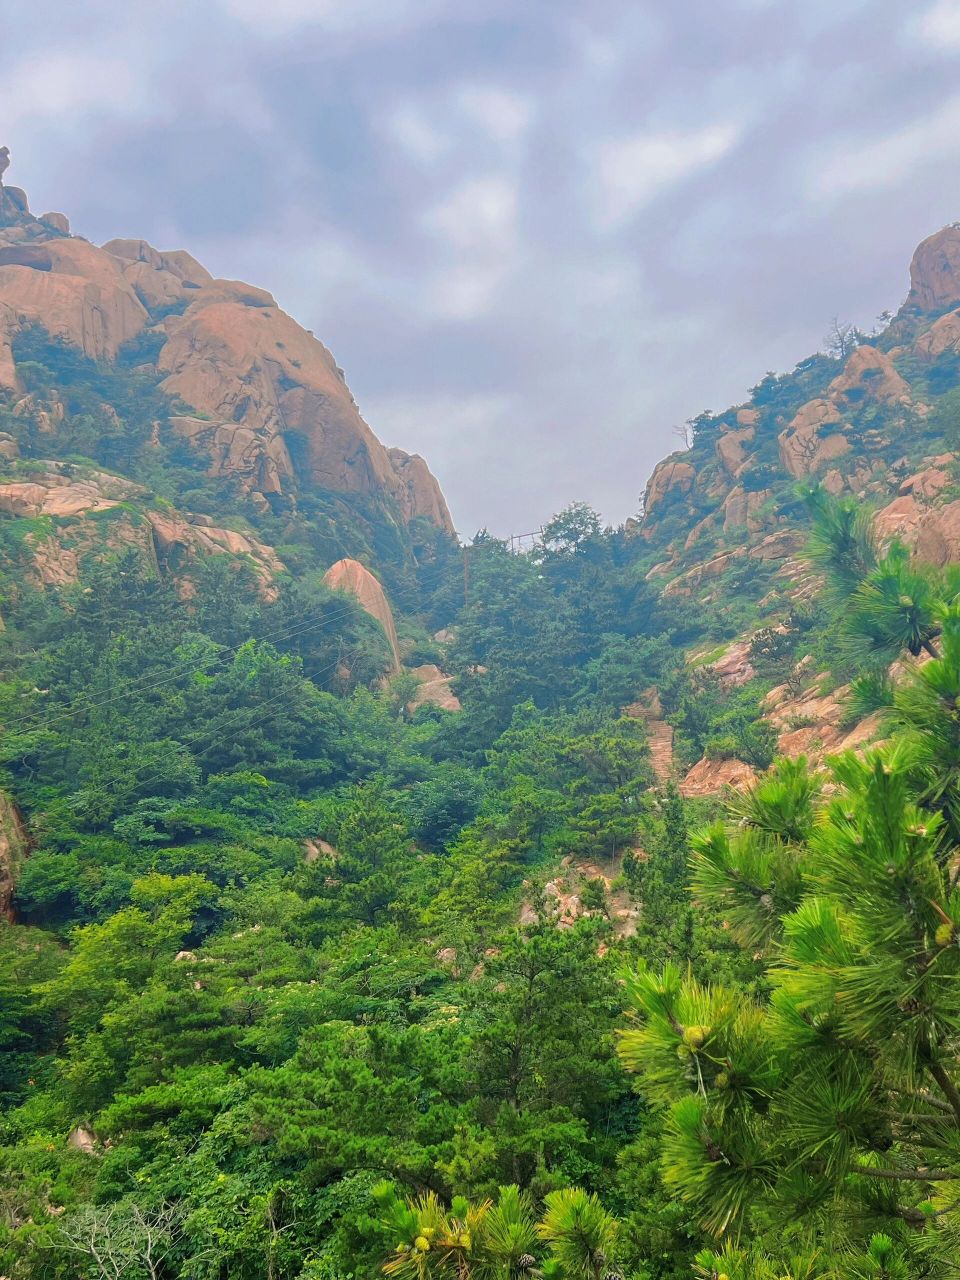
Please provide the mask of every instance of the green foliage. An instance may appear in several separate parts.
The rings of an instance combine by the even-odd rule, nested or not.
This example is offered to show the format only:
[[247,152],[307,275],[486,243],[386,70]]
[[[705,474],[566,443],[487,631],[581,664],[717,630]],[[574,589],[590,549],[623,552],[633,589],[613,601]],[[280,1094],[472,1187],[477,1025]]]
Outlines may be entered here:
[[899,743],[884,752],[839,757],[833,765],[834,796],[822,801],[800,763],[786,764],[729,812],[734,838],[718,827],[697,838],[694,891],[700,899],[720,901],[739,943],[750,950],[775,940],[766,972],[767,990],[759,1001],[738,989],[696,982],[668,964],[659,975],[642,968],[628,979],[629,1004],[638,1024],[620,1034],[620,1056],[651,1104],[664,1110],[663,1167],[666,1183],[688,1202],[708,1232],[758,1241],[762,1255],[730,1254],[731,1274],[765,1276],[764,1267],[795,1252],[801,1263],[788,1274],[830,1274],[829,1257],[863,1257],[848,1274],[910,1274],[922,1254],[928,1275],[948,1275],[957,1229],[955,1204],[941,1185],[960,1178],[957,982],[960,964],[955,921],[960,903],[941,818],[917,804],[908,745]]

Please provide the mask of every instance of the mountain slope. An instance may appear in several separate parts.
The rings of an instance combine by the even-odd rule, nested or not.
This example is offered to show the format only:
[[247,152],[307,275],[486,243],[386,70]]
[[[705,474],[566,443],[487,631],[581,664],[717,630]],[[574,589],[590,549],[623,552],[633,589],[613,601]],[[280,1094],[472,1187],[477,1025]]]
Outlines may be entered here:
[[215,279],[185,251],[159,252],[142,240],[113,240],[100,248],[70,234],[62,214],[34,218],[20,189],[0,187],[0,387],[15,398],[23,389],[14,349],[16,336],[29,324],[38,325],[95,361],[116,361],[122,350],[136,344],[142,363],[158,370],[160,390],[185,410],[171,416],[172,429],[209,455],[211,474],[229,476],[266,511],[273,501],[313,489],[370,496],[392,502],[405,523],[421,516],[452,535],[452,521],[439,487],[421,459],[384,447],[365,423],[331,354],[319,341],[278,308],[271,294],[240,282]]
[[[658,562],[654,575],[673,593],[694,594],[730,566],[721,556],[784,560],[792,554],[793,541],[773,536],[795,528],[803,516],[795,493],[797,482],[820,482],[832,493],[850,493],[883,507],[900,494],[915,500],[888,514],[889,531],[914,536],[911,519],[935,486],[941,502],[950,496],[959,416],[956,395],[960,372],[960,226],[954,224],[928,238],[918,247],[911,265],[911,291],[899,313],[876,335],[839,332],[833,352],[811,356],[786,375],[767,374],[745,403],[718,414],[705,413],[690,422],[691,446],[659,463],[647,485],[640,533]],[[940,557],[956,553],[952,511],[942,518]],[[936,535],[927,521],[927,546],[932,550]],[[931,469],[931,474],[915,481],[912,475]]]

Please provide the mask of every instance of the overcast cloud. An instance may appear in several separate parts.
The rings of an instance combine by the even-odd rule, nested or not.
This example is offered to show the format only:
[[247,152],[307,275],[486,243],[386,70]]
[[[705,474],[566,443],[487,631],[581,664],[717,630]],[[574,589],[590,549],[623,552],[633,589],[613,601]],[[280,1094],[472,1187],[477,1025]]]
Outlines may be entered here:
[[34,210],[63,209],[78,233],[98,242],[120,235],[142,236],[162,248],[186,246],[215,273],[260,284],[333,349],[372,428],[388,444],[423,453],[442,482],[460,531],[526,532],[574,498],[589,501],[614,523],[634,512],[652,465],[677,444],[671,428],[698,412],[742,400],[767,369],[786,369],[819,345],[833,315],[867,326],[906,295],[909,257],[918,240],[960,215],[960,0],[683,0],[673,5],[610,0],[234,0],[1,0],[0,136],[14,156],[9,180],[27,188]]

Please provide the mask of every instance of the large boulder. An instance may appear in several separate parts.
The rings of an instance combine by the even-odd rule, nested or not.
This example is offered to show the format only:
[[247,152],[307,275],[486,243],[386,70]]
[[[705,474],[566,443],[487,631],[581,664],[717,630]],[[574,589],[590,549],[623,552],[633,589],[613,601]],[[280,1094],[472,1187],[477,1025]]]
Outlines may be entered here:
[[808,402],[801,407],[791,422],[777,438],[781,463],[790,475],[801,478],[819,469],[826,463],[842,456],[850,451],[851,446],[842,431],[843,418],[836,406],[831,400],[820,398]]
[[905,305],[926,312],[936,312],[960,302],[960,224],[955,223],[944,228],[922,241],[914,253],[910,268],[911,289]]
[[406,520],[423,515],[452,534],[453,524],[440,490],[422,461],[397,451],[393,458],[366,424],[331,354],[318,340],[277,307],[271,295],[238,282],[213,280],[194,291],[185,314],[167,319],[168,339],[157,360],[166,377],[162,387],[208,417],[216,434],[215,470],[231,471],[233,458],[243,458],[237,474],[247,488],[264,494],[281,493],[301,485],[362,494],[387,494],[395,500]]
[[20,871],[29,849],[28,838],[18,809],[11,797],[5,791],[0,791],[0,915],[9,921],[13,920],[13,897]]
[[692,489],[696,479],[696,469],[690,462],[674,457],[670,457],[660,462],[655,468],[647,484],[644,501],[644,512],[648,515],[665,500],[668,494],[678,493],[682,495],[688,494]]
[[717,440],[715,446],[717,454],[726,471],[731,477],[735,477],[747,459],[748,453],[745,445],[753,441],[755,434],[755,429],[751,424],[742,428],[723,431]]
[[850,409],[866,399],[890,403],[907,403],[911,399],[909,386],[896,370],[889,356],[876,348],[868,345],[862,345],[854,350],[848,359],[841,374],[831,382],[829,389],[830,398],[839,409]]
[[694,765],[679,784],[679,792],[686,798],[699,798],[717,795],[729,788],[740,790],[748,789],[755,781],[758,775],[751,766],[737,759],[712,760],[704,757]]
[[381,585],[375,576],[359,562],[353,559],[345,558],[335,563],[324,575],[323,582],[331,589],[344,592],[354,597],[362,608],[380,624],[390,645],[394,670],[400,671],[399,647],[392,610]]

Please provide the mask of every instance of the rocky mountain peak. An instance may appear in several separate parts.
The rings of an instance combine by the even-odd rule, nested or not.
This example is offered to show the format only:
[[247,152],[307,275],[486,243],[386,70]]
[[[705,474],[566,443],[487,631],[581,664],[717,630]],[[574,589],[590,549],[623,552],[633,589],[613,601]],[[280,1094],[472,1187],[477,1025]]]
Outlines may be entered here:
[[[231,477],[266,512],[273,498],[295,499],[299,492],[318,490],[387,499],[404,523],[421,517],[452,535],[454,527],[440,488],[422,459],[383,445],[364,420],[333,356],[313,334],[281,310],[269,292],[239,281],[216,279],[185,250],[159,251],[142,239],[112,239],[100,247],[71,234],[63,214],[30,215],[26,195],[17,188],[0,185],[0,388],[15,397],[22,389],[14,354],[15,337],[24,327],[38,326],[98,362],[115,362],[122,349],[136,343],[151,354],[164,391],[185,410],[173,419],[180,434],[209,456],[211,474]],[[9,148],[0,148],[0,178],[10,164]]]
[[923,240],[914,253],[910,268],[911,289],[905,305],[926,312],[939,312],[960,302],[960,222],[945,227]]

